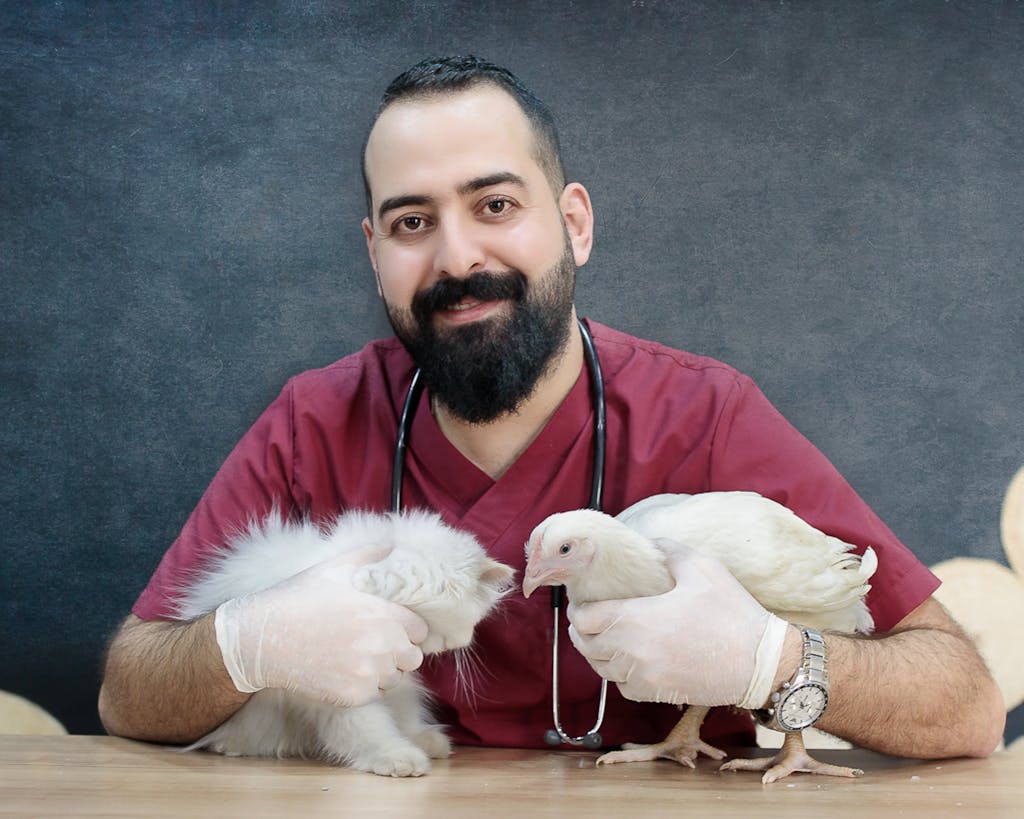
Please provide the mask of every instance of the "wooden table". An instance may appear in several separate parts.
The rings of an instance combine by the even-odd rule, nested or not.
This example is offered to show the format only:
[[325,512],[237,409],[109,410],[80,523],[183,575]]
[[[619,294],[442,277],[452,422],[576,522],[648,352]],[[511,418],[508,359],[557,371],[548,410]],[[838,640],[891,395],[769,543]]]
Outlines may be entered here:
[[593,753],[458,748],[455,757],[438,763],[429,775],[414,779],[390,779],[294,760],[232,759],[206,753],[188,753],[107,736],[0,736],[0,816],[57,817],[315,817],[383,816],[393,819],[412,817],[459,817],[616,816],[774,817],[828,819],[845,816],[884,817],[1024,817],[1024,754],[1000,752],[987,759],[925,762],[894,759],[860,751],[819,751],[819,758],[866,769],[860,779],[796,775],[764,787],[755,773],[717,773],[717,764],[703,759],[693,771],[667,761],[595,767]]

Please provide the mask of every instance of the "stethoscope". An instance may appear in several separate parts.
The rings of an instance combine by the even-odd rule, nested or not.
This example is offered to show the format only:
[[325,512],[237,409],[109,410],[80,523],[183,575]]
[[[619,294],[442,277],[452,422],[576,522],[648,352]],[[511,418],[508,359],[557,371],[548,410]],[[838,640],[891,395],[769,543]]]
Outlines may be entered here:
[[[553,611],[552,684],[552,707],[554,728],[546,730],[544,742],[553,747],[562,743],[594,749],[601,746],[602,740],[599,730],[603,721],[607,695],[607,680],[601,680],[597,717],[593,726],[582,736],[572,736],[565,731],[560,723],[559,666],[559,638],[560,612],[564,605],[564,587],[558,586],[551,589],[551,603]],[[594,408],[594,454],[589,508],[600,510],[602,506],[603,481],[606,449],[606,415],[604,381],[596,349],[589,331],[583,322],[577,319],[592,387],[592,401]],[[402,408],[394,455],[391,494],[392,512],[401,512],[401,497],[405,458],[413,416],[424,387],[421,371],[417,369],[414,373]]]

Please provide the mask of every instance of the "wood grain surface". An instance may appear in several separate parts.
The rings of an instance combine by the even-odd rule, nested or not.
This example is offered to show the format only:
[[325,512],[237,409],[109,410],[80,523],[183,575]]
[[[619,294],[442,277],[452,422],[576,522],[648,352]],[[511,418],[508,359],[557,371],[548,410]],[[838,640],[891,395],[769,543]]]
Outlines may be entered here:
[[389,779],[304,761],[228,758],[206,753],[190,753],[109,737],[85,736],[0,736],[0,816],[35,817],[205,817],[316,817],[371,816],[403,817],[556,816],[710,816],[721,817],[782,816],[792,819],[846,816],[899,817],[980,816],[1024,816],[1024,755],[1001,752],[982,760],[910,761],[886,757],[859,750],[819,751],[824,760],[863,767],[865,776],[852,780],[799,774],[765,787],[755,774],[717,772],[717,764],[703,759],[693,771],[668,762],[595,767],[592,753],[462,748],[421,779]]

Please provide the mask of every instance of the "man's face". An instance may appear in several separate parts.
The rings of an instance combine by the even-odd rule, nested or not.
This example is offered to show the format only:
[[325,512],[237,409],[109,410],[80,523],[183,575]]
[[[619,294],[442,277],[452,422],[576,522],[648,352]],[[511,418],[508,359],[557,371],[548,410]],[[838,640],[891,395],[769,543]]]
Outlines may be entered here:
[[[433,395],[457,415],[471,422],[485,422],[514,409],[531,393],[535,383],[564,344],[573,320],[572,295],[576,264],[585,262],[589,252],[589,200],[580,186],[569,186],[557,198],[533,154],[534,140],[528,120],[511,97],[496,87],[484,85],[467,91],[396,103],[382,113],[373,130],[366,151],[366,167],[372,195],[373,216],[362,224],[391,325],[424,372]],[[580,239],[580,202],[585,203],[585,237]]]

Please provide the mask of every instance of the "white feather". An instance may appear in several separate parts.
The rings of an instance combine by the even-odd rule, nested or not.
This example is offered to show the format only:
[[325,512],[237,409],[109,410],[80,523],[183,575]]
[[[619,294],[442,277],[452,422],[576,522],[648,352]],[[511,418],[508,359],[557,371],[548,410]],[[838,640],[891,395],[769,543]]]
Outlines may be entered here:
[[662,554],[651,541],[661,538],[673,539],[721,561],[737,579],[766,608],[786,620],[823,630],[870,633],[874,622],[863,599],[870,588],[868,581],[877,568],[877,556],[869,547],[862,557],[853,552],[854,547],[807,524],[787,508],[754,492],[714,492],[691,495],[665,494],[645,498],[613,518],[587,509],[555,515],[543,523],[543,542],[553,544],[578,539],[592,541],[596,551],[590,566],[566,583],[570,599],[580,602],[664,593],[673,585]]

